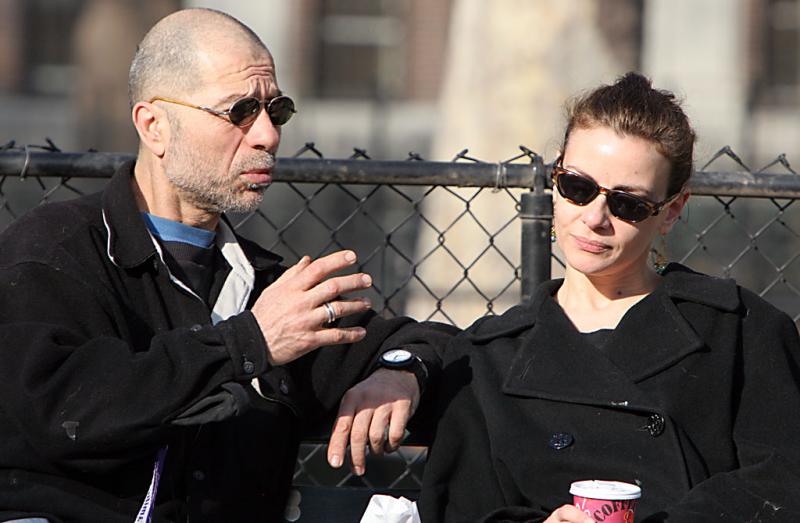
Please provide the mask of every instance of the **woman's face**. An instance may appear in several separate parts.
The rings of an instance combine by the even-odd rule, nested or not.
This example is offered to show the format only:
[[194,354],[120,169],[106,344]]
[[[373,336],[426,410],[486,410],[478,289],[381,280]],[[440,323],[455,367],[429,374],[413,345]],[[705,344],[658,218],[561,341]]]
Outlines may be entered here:
[[[636,223],[626,222],[612,215],[609,211],[605,195],[600,194],[587,205],[581,206],[571,203],[554,190],[554,224],[557,240],[569,267],[589,276],[623,276],[647,269],[649,250],[654,239],[660,234],[666,234],[679,216],[689,194],[683,194],[661,209],[660,213]],[[626,191],[656,203],[666,199],[670,168],[669,161],[657,151],[652,143],[637,137],[620,135],[606,126],[586,129],[574,129],[571,133],[563,157],[563,167],[589,178],[603,188]]]

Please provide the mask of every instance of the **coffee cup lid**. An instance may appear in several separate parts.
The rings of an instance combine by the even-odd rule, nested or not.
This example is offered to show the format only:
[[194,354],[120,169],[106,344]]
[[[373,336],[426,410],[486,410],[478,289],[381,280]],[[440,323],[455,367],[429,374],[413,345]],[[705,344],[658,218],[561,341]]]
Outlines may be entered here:
[[618,481],[596,480],[574,481],[570,488],[570,494],[582,497],[588,498],[608,500],[622,500],[637,499],[641,497],[641,488],[635,485]]

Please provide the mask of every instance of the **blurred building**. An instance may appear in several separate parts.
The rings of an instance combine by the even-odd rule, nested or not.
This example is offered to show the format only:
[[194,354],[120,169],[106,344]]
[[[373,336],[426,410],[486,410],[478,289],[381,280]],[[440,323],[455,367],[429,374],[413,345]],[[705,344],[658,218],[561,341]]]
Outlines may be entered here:
[[125,93],[127,69],[138,41],[155,20],[179,7],[198,6],[211,7],[233,14],[255,29],[275,55],[282,88],[296,98],[303,115],[286,128],[283,152],[289,152],[308,141],[316,141],[320,148],[333,155],[349,154],[354,146],[365,148],[379,157],[413,149],[428,151],[442,67],[450,1],[397,0],[381,1],[270,0],[257,2],[238,0],[185,1],[171,0],[0,0],[0,139],[40,144],[47,135],[65,149],[131,150],[135,145]]
[[[139,38],[155,19],[182,6],[208,6],[230,12],[255,28],[276,55],[282,87],[297,98],[303,113],[286,131],[285,153],[310,139],[332,154],[346,154],[353,145],[373,150],[378,157],[403,157],[411,148],[429,154],[439,120],[439,96],[448,60],[479,40],[484,42],[484,72],[467,81],[472,87],[494,93],[491,101],[478,98],[460,110],[478,115],[491,112],[496,122],[506,118],[513,123],[482,129],[505,144],[480,156],[492,161],[509,156],[519,142],[543,151],[552,147],[548,139],[515,120],[537,121],[541,107],[526,101],[555,83],[589,85],[601,78],[591,72],[610,55],[651,75],[657,83],[687,96],[689,111],[701,131],[703,150],[710,151],[730,143],[756,164],[798,144],[800,101],[800,2],[796,0],[675,0],[668,2],[649,0],[545,0],[477,2],[486,15],[475,19],[473,28],[448,41],[453,13],[472,0],[185,0],[0,0],[0,138],[40,142],[46,134],[67,148],[117,148],[124,142],[131,148],[132,134],[121,131],[129,112],[116,93]],[[569,26],[569,18],[579,23],[596,10],[594,33],[604,35],[600,41]],[[532,83],[525,64],[534,63],[554,79],[547,83]],[[494,73],[511,59],[511,53],[523,53],[519,69],[507,67],[502,77]],[[565,62],[562,47],[587,45],[580,54]],[[544,46],[539,40],[550,38],[554,27],[559,27],[561,45]],[[456,147],[483,147],[485,139],[475,138]],[[529,26],[526,34],[514,32],[521,22]],[[511,24],[507,33],[491,23]],[[438,151],[444,159],[456,150]],[[561,89],[549,98],[562,100]],[[520,34],[514,42],[504,34]],[[529,18],[531,12],[543,13],[541,17]]]

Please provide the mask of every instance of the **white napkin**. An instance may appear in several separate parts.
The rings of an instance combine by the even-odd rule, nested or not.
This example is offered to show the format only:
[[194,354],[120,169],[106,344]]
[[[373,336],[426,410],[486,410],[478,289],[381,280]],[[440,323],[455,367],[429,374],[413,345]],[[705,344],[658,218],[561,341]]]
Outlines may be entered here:
[[420,517],[415,503],[403,497],[397,498],[386,495],[373,495],[359,523],[421,523]]

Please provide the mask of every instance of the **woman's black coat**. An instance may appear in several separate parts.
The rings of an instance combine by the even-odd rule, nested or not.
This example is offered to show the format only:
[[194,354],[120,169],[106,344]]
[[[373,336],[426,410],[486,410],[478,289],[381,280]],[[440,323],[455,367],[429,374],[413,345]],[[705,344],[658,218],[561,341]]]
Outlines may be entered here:
[[543,283],[531,301],[498,317],[483,318],[449,344],[445,353],[447,365],[438,398],[441,417],[425,474],[420,504],[423,521],[540,521],[556,507],[571,501],[570,482],[587,479],[620,480],[641,485],[643,495],[635,520],[681,522],[730,521],[800,521],[800,394],[798,387],[800,348],[796,327],[789,317],[730,280],[711,278],[676,264],[670,265],[659,288],[626,312],[603,351],[587,343],[552,297],[561,281]]

